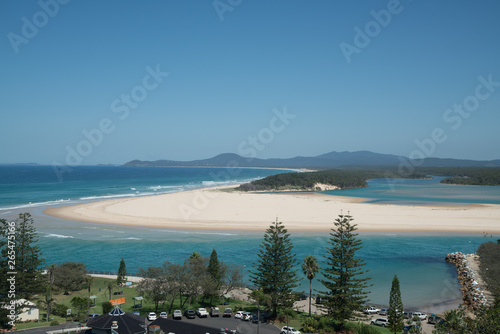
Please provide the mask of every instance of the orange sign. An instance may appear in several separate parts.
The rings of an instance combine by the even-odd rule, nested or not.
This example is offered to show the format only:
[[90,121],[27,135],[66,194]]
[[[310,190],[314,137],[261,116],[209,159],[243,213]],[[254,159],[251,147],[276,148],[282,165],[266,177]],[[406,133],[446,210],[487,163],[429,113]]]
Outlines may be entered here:
[[110,303],[113,305],[117,305],[124,304],[125,302],[125,298],[123,298],[125,297],[121,298],[110,300]]

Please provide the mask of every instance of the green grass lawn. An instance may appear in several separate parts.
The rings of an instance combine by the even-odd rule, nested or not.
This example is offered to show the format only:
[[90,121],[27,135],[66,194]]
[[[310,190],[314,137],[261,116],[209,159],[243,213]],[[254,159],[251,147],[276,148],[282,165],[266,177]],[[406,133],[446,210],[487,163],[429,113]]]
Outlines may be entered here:
[[[132,312],[139,309],[141,315],[145,316],[149,312],[155,311],[153,303],[145,299],[142,302],[142,308],[138,309],[133,307],[134,303],[133,298],[139,296],[139,294],[134,286],[115,287],[112,292],[110,299],[125,298],[125,303],[120,307],[126,312]],[[102,314],[102,302],[109,301],[109,292],[107,288],[108,283],[115,281],[110,279],[96,277],[91,287],[90,295],[96,296],[95,302],[95,306],[90,308],[89,313],[93,313]],[[86,287],[82,286],[82,289],[65,295],[62,291],[52,293],[56,303],[65,305],[68,308],[72,310],[71,301],[75,296],[88,298],[89,293]],[[39,327],[49,326],[51,322],[55,320],[59,323],[64,323],[67,319],[51,315],[50,321],[41,321],[46,319],[46,310],[42,307],[40,307],[40,322],[16,323],[16,329],[25,329]],[[222,305],[223,299],[218,306],[221,313],[228,307],[235,311],[240,310],[257,313],[257,306],[251,302],[229,299],[229,305]],[[308,317],[308,313],[298,311],[296,319],[290,319],[288,325],[296,328],[302,330],[302,321]],[[193,302],[189,307],[186,303],[183,310],[190,308],[194,310],[199,307],[207,307],[210,305],[197,302]],[[371,326],[380,334],[388,334],[391,332],[383,327]],[[179,297],[174,303],[173,310],[177,309],[181,309]],[[159,308],[158,312],[164,311],[168,311],[170,304],[166,304],[163,310]],[[283,322],[274,323],[280,328],[287,324]],[[113,294],[119,291],[123,291],[123,294],[117,295]],[[40,301],[35,301],[39,305],[43,305]],[[75,321],[75,326],[79,323]],[[71,317],[67,320],[72,321]],[[39,296],[40,299],[45,296]]]

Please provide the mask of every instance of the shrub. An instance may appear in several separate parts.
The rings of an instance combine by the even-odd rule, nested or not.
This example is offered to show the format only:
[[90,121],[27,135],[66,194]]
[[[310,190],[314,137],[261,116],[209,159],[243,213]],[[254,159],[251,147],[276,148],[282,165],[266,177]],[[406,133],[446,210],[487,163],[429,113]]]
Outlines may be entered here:
[[111,312],[113,308],[112,304],[108,301],[106,301],[102,303],[102,306],[103,314]]
[[55,304],[52,310],[52,314],[61,317],[66,317],[67,315],[67,310],[69,307],[63,304]]
[[319,322],[316,318],[312,317],[309,317],[305,319],[302,324],[302,329],[304,332],[308,332],[313,333],[318,331],[319,329]]
[[59,325],[59,322],[57,320],[53,320],[50,322],[50,326],[55,326]]
[[359,322],[355,323],[347,323],[346,325],[346,329],[358,334],[375,334],[379,333],[377,329],[375,327]]

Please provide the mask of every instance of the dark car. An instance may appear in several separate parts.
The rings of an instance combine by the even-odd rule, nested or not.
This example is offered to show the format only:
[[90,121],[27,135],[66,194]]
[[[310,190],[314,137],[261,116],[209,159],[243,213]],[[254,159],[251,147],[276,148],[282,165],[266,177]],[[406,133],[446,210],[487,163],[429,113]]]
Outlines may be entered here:
[[252,314],[251,322],[254,323],[258,323],[259,321],[258,315],[254,313],[255,314]]
[[230,308],[226,308],[224,311],[222,316],[225,317],[231,317],[232,315],[232,309]]
[[436,324],[443,320],[443,319],[439,317],[434,314],[432,314],[432,315],[428,317],[427,322],[430,324]]
[[417,325],[413,324],[415,325],[408,325],[404,327],[403,332],[403,333],[407,334],[405,333],[410,333],[411,330],[415,328],[417,329],[417,331],[421,333],[422,332],[422,328]]
[[265,312],[261,312],[260,315],[260,322],[263,323],[267,323],[269,319],[269,315]]
[[186,318],[190,319],[194,319],[195,317],[195,312],[196,311],[189,309],[185,311],[185,314],[184,314]]

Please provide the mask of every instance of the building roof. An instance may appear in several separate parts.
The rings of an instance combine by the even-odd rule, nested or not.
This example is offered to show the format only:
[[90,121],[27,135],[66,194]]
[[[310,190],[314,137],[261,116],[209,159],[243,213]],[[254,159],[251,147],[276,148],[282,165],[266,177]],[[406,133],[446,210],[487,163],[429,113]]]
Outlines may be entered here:
[[219,334],[220,328],[215,328],[183,321],[170,319],[166,318],[158,318],[150,324],[150,326],[155,325],[159,326],[163,332],[167,333],[184,334],[207,334],[205,333],[214,334]]
[[124,312],[119,307],[115,307],[111,312],[88,320],[87,325],[89,327],[106,330],[111,330],[112,323],[116,321],[117,326],[119,327],[113,330],[120,334],[130,334],[145,333],[145,318],[143,317]]

